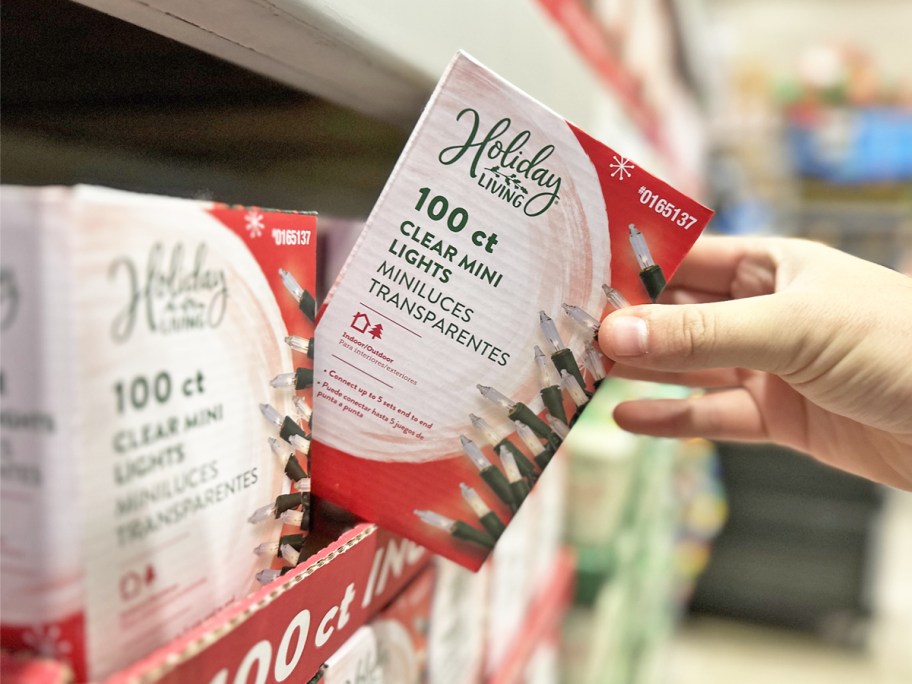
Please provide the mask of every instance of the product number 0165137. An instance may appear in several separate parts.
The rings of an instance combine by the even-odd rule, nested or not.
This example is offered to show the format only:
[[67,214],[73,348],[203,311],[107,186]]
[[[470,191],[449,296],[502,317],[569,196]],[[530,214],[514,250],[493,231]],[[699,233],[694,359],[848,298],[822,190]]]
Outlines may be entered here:
[[659,214],[686,230],[693,226],[697,218],[688,213],[642,185],[637,191],[640,199],[640,203],[649,207]]

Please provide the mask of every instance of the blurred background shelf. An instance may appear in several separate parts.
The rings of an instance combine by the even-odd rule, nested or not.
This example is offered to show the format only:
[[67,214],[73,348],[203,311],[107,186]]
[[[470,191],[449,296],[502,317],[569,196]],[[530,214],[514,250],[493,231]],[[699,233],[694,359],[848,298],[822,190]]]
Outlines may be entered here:
[[715,540],[711,562],[698,582],[691,605],[692,610],[811,631],[851,646],[862,647],[868,635],[867,622],[873,612],[871,591],[876,577],[873,563],[879,544],[879,527],[884,496],[884,488],[819,464],[803,455],[773,446],[720,444],[718,451],[729,503],[729,518],[722,534]]

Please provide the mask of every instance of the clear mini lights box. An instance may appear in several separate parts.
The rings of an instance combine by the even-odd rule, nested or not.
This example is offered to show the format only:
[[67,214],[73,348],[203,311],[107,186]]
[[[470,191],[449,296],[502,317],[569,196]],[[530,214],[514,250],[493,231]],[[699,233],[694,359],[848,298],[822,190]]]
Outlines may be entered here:
[[[0,188],[2,215],[2,577],[2,646],[71,662],[79,680],[105,678],[258,587],[255,575],[275,561],[253,554],[253,547],[279,539],[281,520],[249,525],[250,512],[290,490],[290,480],[269,444],[282,430],[290,440],[307,424],[295,410],[310,391],[271,380],[311,366],[309,339],[313,337],[316,216],[133,194],[97,188]],[[263,417],[267,405],[278,418],[281,428]]]
[[569,426],[609,367],[591,343],[601,317],[615,307],[655,300],[713,213],[591,137],[460,52],[450,64],[426,108],[328,299],[318,325],[318,369],[315,379],[314,492],[470,568],[478,569],[561,443]]

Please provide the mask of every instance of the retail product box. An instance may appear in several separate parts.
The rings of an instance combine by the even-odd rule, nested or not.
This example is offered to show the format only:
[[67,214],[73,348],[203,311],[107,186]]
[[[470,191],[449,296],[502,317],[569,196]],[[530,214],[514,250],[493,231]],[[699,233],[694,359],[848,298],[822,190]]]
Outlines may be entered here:
[[285,681],[308,681],[361,628],[407,586],[428,564],[430,557],[426,550],[410,541],[392,535],[373,525],[361,523],[321,551],[301,563],[278,581],[227,607],[196,628],[107,680],[107,684],[160,683],[165,684],[239,682],[253,681],[268,684]]
[[428,684],[472,684],[481,680],[485,653],[486,631],[486,613],[485,606],[490,589],[490,572],[487,566],[475,574],[454,563],[438,556],[435,565],[437,574],[429,629],[427,678]]
[[711,212],[553,113],[461,52],[452,61],[429,102],[320,315],[314,400],[319,412],[312,455],[315,493],[469,568],[478,569],[545,466],[607,365],[590,343],[601,316],[615,305],[647,302],[657,296],[711,216]]
[[283,468],[293,447],[281,441],[278,457],[266,442],[278,436],[308,446],[292,398],[307,395],[312,363],[315,216],[140,195],[96,188],[1,188],[2,219],[2,648],[35,652],[71,663],[79,680],[103,678],[172,639],[256,589],[255,574],[275,559],[252,554],[255,546],[278,539],[282,522],[248,525],[250,513],[290,489]]
[[524,640],[532,615],[533,605],[546,595],[557,590],[552,584],[555,577],[555,568],[562,554],[565,515],[564,492],[566,481],[567,459],[566,450],[561,450],[553,459],[524,504],[500,539],[485,565],[490,577],[485,618],[486,623],[485,670],[488,676],[503,669],[520,641]]
[[[539,668],[546,668],[537,674],[546,682],[554,666],[542,654],[552,645],[572,592],[573,557],[562,549],[556,550],[550,561],[546,582],[533,593],[522,597],[526,604],[520,612],[505,605],[503,593],[520,594],[523,588],[493,585],[489,580],[497,558],[490,559],[479,572],[474,573],[439,556],[410,583],[376,618],[360,629],[329,658],[312,681],[333,684],[349,682],[371,682],[375,684],[473,684],[480,681],[491,681],[506,684],[523,680],[523,674]],[[510,609],[519,617],[517,628],[510,632],[496,631],[500,625],[490,620],[490,611]],[[502,658],[486,675],[483,671],[486,644],[501,643]],[[499,606],[490,601],[494,593],[502,594]]]
[[356,631],[339,649],[328,658],[315,679],[326,684],[345,684],[355,682],[370,682],[376,684],[419,684],[426,680],[428,626],[431,620],[431,606],[436,584],[436,567],[432,563],[415,577],[376,618]]
[[[573,595],[575,559],[570,551],[563,549],[556,556],[550,572],[547,584],[533,596],[526,618],[518,635],[512,642],[501,663],[485,680],[489,684],[513,684],[526,680],[530,672],[534,671],[533,663],[537,654],[542,650],[546,650],[557,641],[557,635]],[[554,664],[550,664],[547,672],[542,672],[543,677],[551,672]]]

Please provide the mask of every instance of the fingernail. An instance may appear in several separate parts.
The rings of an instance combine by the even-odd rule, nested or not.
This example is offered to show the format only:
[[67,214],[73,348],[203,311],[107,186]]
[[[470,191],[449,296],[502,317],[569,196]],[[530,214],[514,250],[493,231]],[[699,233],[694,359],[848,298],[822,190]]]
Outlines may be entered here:
[[611,319],[610,334],[612,349],[617,356],[631,357],[645,354],[647,350],[648,327],[645,321],[641,318],[629,316],[619,316]]

